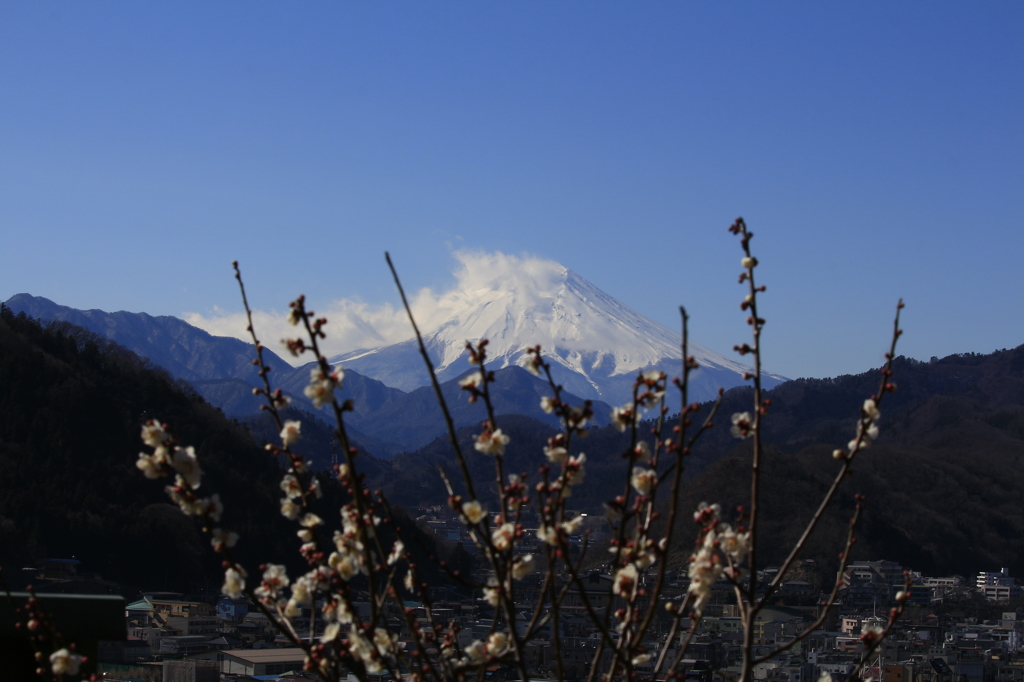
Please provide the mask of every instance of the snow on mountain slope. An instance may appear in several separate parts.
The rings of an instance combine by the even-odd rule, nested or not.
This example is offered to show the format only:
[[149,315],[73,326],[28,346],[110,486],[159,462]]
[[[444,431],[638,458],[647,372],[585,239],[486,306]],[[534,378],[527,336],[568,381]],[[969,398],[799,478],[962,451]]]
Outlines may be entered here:
[[[441,380],[451,379],[468,369],[464,343],[488,338],[489,365],[496,368],[524,363],[524,348],[540,343],[558,381],[571,391],[585,397],[618,402],[626,401],[637,371],[659,367],[671,375],[680,374],[680,334],[640,314],[604,292],[568,268],[552,261],[533,258],[520,259],[502,254],[460,254],[463,269],[458,275],[458,286],[438,300],[439,311],[431,317],[435,322],[424,338]],[[430,382],[414,340],[374,349],[365,349],[335,356],[332,360],[402,390],[410,390]],[[693,375],[697,400],[711,397],[719,386],[730,387],[744,383],[741,375],[750,368],[693,343],[689,350],[703,368]],[[764,374],[764,384],[770,387],[786,379],[780,376]]]

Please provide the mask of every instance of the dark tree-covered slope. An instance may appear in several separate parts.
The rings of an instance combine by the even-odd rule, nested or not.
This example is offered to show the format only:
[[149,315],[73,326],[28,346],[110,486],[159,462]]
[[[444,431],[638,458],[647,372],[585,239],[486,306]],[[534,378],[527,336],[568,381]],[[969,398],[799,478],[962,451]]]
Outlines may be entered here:
[[[928,364],[898,357],[894,366],[898,392],[886,395],[882,408],[881,435],[876,445],[862,454],[836,505],[808,546],[807,556],[827,567],[835,565],[856,492],[869,496],[855,555],[859,558],[888,558],[925,572],[970,574],[1007,566],[1016,575],[1024,575],[1024,388],[1024,347],[985,355],[955,355]],[[878,389],[878,370],[859,375],[790,381],[766,393],[773,402],[763,431],[767,449],[763,476],[764,515],[762,559],[777,563],[807,521],[838,468],[831,452],[852,438],[860,405]],[[706,434],[687,463],[677,556],[689,554],[694,532],[689,514],[701,501],[718,502],[729,512],[749,502],[749,441],[738,441],[728,433],[731,414],[750,409],[751,389],[735,389],[725,394],[714,428]],[[577,440],[573,451],[587,452],[587,483],[574,490],[572,506],[590,513],[602,513],[602,503],[622,492],[626,468],[621,456],[628,445],[627,435],[606,427],[593,429],[586,440]],[[423,504],[444,494],[436,467],[457,472],[446,437],[416,452],[396,457],[380,484],[408,504]],[[543,462],[542,447],[552,428],[525,418],[500,417],[499,426],[510,435],[506,471],[534,473]],[[472,438],[479,429],[460,429],[460,440],[480,489],[490,491],[494,486],[491,459],[473,451]],[[649,438],[651,423],[642,425]],[[701,406],[706,415],[711,403]]]
[[226,419],[188,388],[125,349],[71,325],[52,325],[45,330],[34,320],[3,310],[0,322],[0,562],[12,565],[49,557],[78,558],[84,570],[135,586],[191,587],[216,579],[220,567],[194,522],[169,503],[162,487],[168,482],[145,479],[134,463],[141,448],[138,431],[146,419],[155,417],[172,425],[182,442],[194,445],[206,473],[202,488],[220,493],[227,507],[223,522],[240,532],[239,554],[249,561],[284,560],[294,534],[276,512],[278,464],[258,449],[246,429]]
[[[153,417],[169,424],[182,443],[194,446],[204,471],[201,493],[219,493],[226,507],[222,525],[240,534],[235,556],[256,576],[258,564],[270,562],[288,564],[292,574],[309,568],[299,556],[295,524],[279,514],[281,469],[247,429],[204,401],[188,384],[178,381],[125,348],[74,325],[59,322],[44,328],[37,321],[0,306],[0,565],[17,569],[46,558],[78,559],[83,570],[134,588],[191,590],[220,587],[223,572],[208,540],[199,531],[197,521],[170,504],[164,491],[167,480],[147,480],[134,464],[142,447],[139,435],[142,423]],[[438,585],[446,580],[442,572],[427,565],[426,554],[446,556],[453,565],[467,565],[468,557],[425,538],[399,508],[396,512],[414,558],[424,564],[425,578]],[[306,423],[299,451],[320,456],[321,469],[329,463],[332,430],[307,413],[295,412]],[[327,523],[328,532],[339,525],[338,510],[347,498],[338,483],[326,473],[321,475],[324,496],[313,508]],[[365,472],[378,475],[383,465],[365,452],[358,458]],[[266,440],[276,440],[276,430],[264,421],[250,426]]]
[[[243,535],[239,550],[249,564],[283,560],[294,554],[294,529],[277,514],[279,468],[245,429],[202,401],[192,390],[122,348],[77,328],[58,324],[47,328],[6,311],[0,318],[0,561],[10,566],[48,556],[79,558],[86,569],[137,585],[186,586],[219,579],[216,561],[192,522],[166,502],[161,482],[145,480],[135,468],[139,426],[151,416],[173,424],[183,442],[194,444],[208,473],[203,485],[222,493],[228,510],[224,521]],[[1024,573],[1024,351],[1023,347],[986,355],[959,355],[928,363],[897,358],[894,368],[899,391],[886,397],[877,444],[862,455],[838,503],[808,547],[807,555],[832,565],[856,492],[869,496],[855,555],[860,558],[889,558],[930,573],[970,573],[1007,566],[1016,576]],[[877,389],[878,371],[832,379],[790,381],[769,392],[772,404],[765,430],[763,559],[774,563],[802,527],[837,468],[829,453],[849,441],[860,404]],[[732,439],[727,428],[731,413],[749,409],[750,389],[734,389],[726,394],[716,423],[688,461],[677,556],[686,555],[693,534],[688,513],[701,501],[718,501],[727,511],[747,502],[749,442]],[[395,502],[409,506],[442,502],[446,495],[436,468],[457,472],[447,438],[442,437],[422,449],[382,462],[362,453],[368,486],[385,489]],[[628,435],[600,426],[572,449],[587,452],[587,482],[574,491],[572,506],[592,514],[623,489]],[[543,462],[542,447],[552,427],[525,416],[499,416],[499,426],[511,436],[505,471],[534,473]],[[458,436],[485,499],[494,489],[492,460],[471,447],[476,427],[461,428]],[[307,418],[305,448],[322,466],[330,462],[331,431]],[[459,415],[482,421],[483,409],[452,393]],[[328,485],[323,518],[334,518],[340,492]],[[399,429],[403,420],[425,417],[409,411],[387,415],[387,428]],[[274,438],[274,429],[263,421],[248,424],[261,440]]]

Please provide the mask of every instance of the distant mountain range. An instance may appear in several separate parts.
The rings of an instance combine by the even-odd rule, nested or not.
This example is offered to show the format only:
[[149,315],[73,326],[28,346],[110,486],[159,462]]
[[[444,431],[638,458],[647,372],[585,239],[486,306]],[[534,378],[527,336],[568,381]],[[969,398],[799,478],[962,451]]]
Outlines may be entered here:
[[[189,520],[164,501],[163,482],[143,479],[136,468],[139,424],[153,415],[173,424],[184,441],[195,445],[209,477],[209,489],[222,492],[228,512],[227,525],[241,533],[245,562],[284,561],[294,529],[282,528],[277,508],[277,463],[258,447],[258,441],[275,437],[268,420],[249,420],[249,430],[241,428],[119,346],[58,323],[45,328],[6,312],[0,315],[0,562],[19,566],[36,557],[73,555],[116,580],[140,575],[155,585],[218,579],[221,568]],[[868,496],[855,550],[855,559],[889,559],[936,577],[1009,567],[1012,575],[1024,575],[1024,379],[1024,346],[987,355],[955,355],[928,363],[898,358],[893,366],[899,390],[884,400],[878,441],[858,458],[855,472],[805,550],[831,576],[857,493]],[[850,439],[863,398],[878,389],[878,370],[859,375],[790,381],[774,389],[764,430],[762,560],[773,564],[807,521],[838,468],[830,453]],[[681,507],[686,513],[702,501],[719,502],[726,517],[749,500],[750,443],[731,436],[728,415],[750,408],[750,388],[727,391],[715,423],[687,460]],[[383,461],[368,455],[359,459],[369,489],[383,489],[392,503],[410,508],[446,499],[437,469],[457,470],[448,442],[438,439]],[[602,503],[621,493],[631,463],[622,457],[630,438],[612,427],[597,427],[584,439],[574,439],[572,450],[587,452],[587,479],[571,498],[575,510],[600,515]],[[506,472],[534,472],[546,461],[541,451],[552,427],[530,417],[508,414],[498,424],[511,438],[504,460]],[[415,394],[389,389],[366,398],[378,406],[366,411],[393,427],[397,439],[432,419]],[[462,447],[472,454],[467,463],[486,505],[493,508],[493,459],[471,451],[480,405],[468,405],[463,396],[453,401]],[[511,366],[497,373],[510,405],[537,400],[535,378]],[[331,459],[331,429],[304,416],[303,452],[319,462]],[[681,513],[670,565],[685,566],[695,531],[690,514]],[[337,510],[340,489],[325,477],[325,509]],[[449,382],[444,391],[456,397],[457,387]]]
[[[456,290],[445,299],[445,316],[424,333],[424,340],[442,382],[470,370],[464,350],[466,342],[488,339],[488,359],[493,367],[508,367],[525,364],[525,348],[540,344],[556,380],[578,396],[618,404],[627,401],[638,372],[657,368],[674,377],[681,373],[681,335],[636,312],[569,269],[553,261],[530,261],[528,273],[503,269],[490,278]],[[395,344],[336,355],[331,361],[406,391],[429,383],[415,339]],[[691,393],[697,401],[712,398],[720,387],[729,388],[750,383],[741,376],[752,368],[692,343],[689,350],[702,367],[692,378]],[[763,373],[763,385],[768,389],[786,380],[783,376]]]
[[[1007,566],[1015,578],[1024,575],[1024,507],[1019,503],[1024,486],[1024,350],[1024,346],[987,355],[961,354],[926,363],[900,357],[893,364],[898,391],[886,395],[881,407],[880,436],[872,447],[859,455],[854,471],[804,555],[817,561],[823,576],[835,575],[837,556],[858,493],[867,496],[866,508],[858,533],[855,559],[890,559],[929,575],[970,574]],[[862,400],[878,390],[879,372],[874,370],[857,375],[789,381],[767,392],[771,402],[764,428],[765,454],[761,466],[763,562],[781,562],[840,468],[831,453],[851,439]],[[728,415],[751,408],[752,390],[738,387],[725,393],[714,427],[704,435],[687,461],[681,509],[692,512],[700,502],[717,502],[730,521],[740,505],[748,505],[751,440],[739,441],[730,433]],[[367,485],[382,488],[392,502],[412,508],[446,495],[436,470],[457,470],[449,443],[437,441],[414,452],[397,455]],[[580,511],[602,515],[602,503],[620,494],[629,462],[622,457],[629,447],[628,435],[604,426],[573,446],[586,451],[587,484],[574,491],[572,503]],[[508,416],[499,421],[511,438],[504,462],[507,471],[533,472],[542,458],[539,453],[551,431],[524,417]],[[688,512],[679,517],[675,560],[685,562],[698,529]],[[487,481],[493,467],[486,458],[470,458],[469,466],[476,481]],[[464,450],[472,450],[473,430],[464,429],[458,434]],[[493,509],[495,491],[481,493]],[[698,416],[706,415],[711,403],[704,403]],[[672,437],[671,419],[662,436]],[[643,423],[640,433],[649,434],[650,422]]]
[[[619,404],[628,401],[637,372],[658,368],[673,377],[681,374],[680,335],[634,311],[563,266],[550,261],[532,261],[526,271],[505,269],[454,291],[443,302],[444,315],[426,332],[424,340],[458,427],[481,422],[482,411],[466,404],[456,381],[472,370],[465,356],[465,342],[488,338],[488,365],[500,378],[493,395],[499,414],[520,414],[554,425],[553,417],[540,410],[540,398],[551,393],[546,383],[522,371],[526,347],[540,344],[556,381],[565,387],[569,402],[595,401],[596,424],[608,423],[609,403]],[[259,413],[261,400],[251,390],[262,383],[253,364],[252,345],[235,338],[214,336],[175,317],[70,308],[41,297],[18,293],[5,303],[11,310],[47,322],[65,322],[82,327],[122,345],[193,386],[206,400],[234,418],[249,418]],[[352,399],[356,408],[349,418],[353,439],[383,458],[422,446],[439,435],[440,413],[415,339],[395,344],[333,356],[329,362],[346,370],[343,397]],[[691,343],[690,352],[702,366],[692,377],[691,397],[699,401],[713,397],[718,389],[747,384],[742,375],[751,368]],[[295,367],[267,348],[264,358],[272,368],[271,382],[291,397],[297,409],[316,412],[302,393],[309,379],[309,366]],[[767,389],[786,379],[766,372],[762,382]]]
[[[125,312],[110,313],[99,310],[82,311],[57,304],[45,298],[20,293],[4,303],[11,310],[45,322],[64,322],[76,325],[118,343],[169,372],[174,377],[189,382],[208,402],[222,409],[228,417],[245,418],[259,414],[260,399],[252,394],[253,387],[262,385],[254,366],[252,346],[234,338],[213,336],[177,318]],[[351,398],[356,410],[347,417],[353,439],[378,456],[389,457],[396,453],[415,449],[444,434],[441,414],[432,388],[424,387],[408,392],[393,388],[347,367],[341,398]],[[554,417],[541,411],[540,398],[550,393],[548,385],[517,366],[497,370],[493,397],[497,414],[522,414],[554,426]],[[291,397],[296,408],[319,414],[303,394],[311,364],[295,368],[268,349],[264,352],[273,383]],[[475,425],[485,418],[481,407],[468,404],[456,377],[446,380],[442,387],[457,426]],[[608,424],[611,407],[597,400],[594,407],[596,424]],[[584,399],[569,392],[564,398],[574,404],[581,404]]]
[[[491,268],[478,266],[472,277],[444,296],[423,336],[440,382],[452,381],[472,370],[464,352],[466,342],[488,339],[488,366],[492,369],[508,369],[524,365],[526,348],[540,345],[556,382],[579,398],[618,404],[628,402],[637,373],[658,368],[670,376],[681,375],[681,335],[631,309],[569,269],[553,261],[536,259]],[[30,294],[18,294],[6,302],[7,307],[44,321],[67,321],[109,338],[147,358],[176,377],[191,382],[200,393],[231,416],[250,416],[259,406],[250,389],[259,383],[249,344],[236,338],[215,337],[175,317],[95,310],[76,310]],[[405,395],[430,384],[415,338],[398,343],[348,352],[330,358],[331,364],[344,367],[350,378],[345,384],[361,410],[355,420],[372,432],[370,414]],[[743,377],[751,368],[691,342],[689,350],[701,366],[691,377],[690,396],[696,400],[712,399],[719,389],[749,384]],[[308,379],[308,369],[295,368],[268,349],[268,363],[274,368],[276,381],[305,409],[312,409],[301,393]],[[532,405],[506,403],[508,410],[544,418]],[[767,389],[787,380],[784,376],[762,373],[762,385]],[[419,445],[424,433],[408,433],[395,446]]]

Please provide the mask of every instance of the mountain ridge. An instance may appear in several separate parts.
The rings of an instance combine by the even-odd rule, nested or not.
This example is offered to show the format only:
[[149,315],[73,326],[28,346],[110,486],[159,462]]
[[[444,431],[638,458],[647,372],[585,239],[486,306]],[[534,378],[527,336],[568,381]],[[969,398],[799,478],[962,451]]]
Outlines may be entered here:
[[[117,343],[188,383],[209,403],[221,409],[227,416],[246,420],[260,413],[263,401],[252,389],[263,385],[254,365],[252,345],[233,338],[214,336],[172,316],[153,317],[145,313],[82,311],[26,294],[19,294],[4,304],[14,313],[22,313],[39,320],[75,325]],[[440,434],[441,414],[432,388],[421,388],[407,393],[347,368],[339,399],[352,399],[353,409],[346,418],[355,440],[381,458],[422,447]],[[519,367],[496,371],[499,378],[509,378],[494,385],[493,396],[497,414],[524,414],[547,424],[554,424],[554,418],[540,410],[540,398],[549,392],[546,384]],[[295,368],[267,348],[263,357],[271,368],[272,387],[279,388],[292,399],[294,408],[315,415],[323,415],[304,395],[313,362]],[[465,406],[457,376],[441,383],[457,428],[480,422],[480,416]],[[599,400],[595,405],[596,423],[607,423],[611,407]],[[567,391],[563,398],[577,405],[584,399]],[[181,356],[188,348],[196,356],[183,363]]]
[[[582,397],[620,403],[628,398],[637,372],[659,369],[674,377],[681,373],[681,335],[633,310],[565,266],[549,261],[535,260],[519,268],[495,267],[491,273],[475,273],[437,304],[444,318],[429,325],[423,335],[424,345],[431,356],[438,378],[443,381],[469,370],[464,351],[465,343],[488,339],[488,364],[496,368],[525,364],[525,350],[539,343],[557,382]],[[428,384],[415,338],[375,348],[363,348],[330,357],[330,362],[355,370],[406,391]],[[694,398],[701,400],[712,398],[720,387],[729,388],[748,383],[742,376],[752,368],[691,342],[688,351],[702,367],[693,377]],[[763,371],[763,385],[768,389],[788,379]]]
[[[167,547],[183,548],[171,554],[170,574],[197,579],[207,567],[215,577],[220,565],[196,560],[204,543],[188,520],[166,502],[159,482],[141,478],[133,463],[139,449],[138,425],[153,415],[172,423],[181,438],[196,445],[213,487],[225,492],[229,526],[241,532],[246,551],[259,536],[258,561],[277,560],[266,548],[267,537],[280,544],[295,536],[291,528],[278,533],[276,465],[240,426],[222,417],[123,349],[98,343],[66,325],[48,329],[4,312],[0,317],[0,485],[0,548],[36,556],[73,553],[114,578],[144,552],[150,557],[142,570],[153,580],[168,569]],[[965,574],[1007,566],[1016,576],[1024,572],[1024,513],[1019,502],[1024,481],[1024,346],[987,355],[961,354],[926,363],[897,357],[893,367],[899,389],[882,402],[879,439],[858,458],[855,472],[805,553],[834,571],[837,538],[844,537],[856,493],[868,495],[855,558],[887,558],[932,575]],[[766,424],[762,487],[766,514],[762,533],[765,562],[773,562],[815,510],[814,504],[836,472],[831,450],[850,439],[864,397],[878,389],[878,369],[863,374],[788,382],[768,393],[772,400]],[[750,495],[739,472],[749,472],[750,441],[737,441],[729,432],[727,415],[750,408],[750,388],[737,388],[724,394],[717,426],[706,433],[687,462],[681,509],[691,511],[701,501],[719,502],[728,515]],[[435,466],[452,467],[447,439],[437,439],[416,451],[367,466],[369,488],[384,487],[394,503],[413,506],[445,494]],[[587,452],[587,479],[572,497],[575,508],[600,514],[600,503],[620,493],[629,460],[620,456],[630,445],[630,434],[600,426],[572,445]],[[511,437],[505,456],[509,471],[535,474],[550,427],[518,414],[498,421]],[[486,502],[494,498],[492,459],[472,451],[476,427],[468,425],[457,433]],[[688,514],[683,513],[672,553],[672,564],[685,566],[695,529]],[[330,430],[316,425],[301,442],[318,463],[330,462],[331,450],[313,451],[318,430],[321,441],[330,441]],[[243,500],[255,491],[269,515],[250,515]],[[88,549],[96,537],[110,541],[101,552]],[[264,420],[262,438],[275,439],[277,431]],[[524,373],[514,370],[496,384],[511,383]],[[459,403],[484,415],[480,404],[469,406],[464,393]],[[640,432],[647,439],[651,422],[643,422]],[[126,548],[115,553],[105,548],[119,543]],[[694,420],[707,413],[706,403]]]

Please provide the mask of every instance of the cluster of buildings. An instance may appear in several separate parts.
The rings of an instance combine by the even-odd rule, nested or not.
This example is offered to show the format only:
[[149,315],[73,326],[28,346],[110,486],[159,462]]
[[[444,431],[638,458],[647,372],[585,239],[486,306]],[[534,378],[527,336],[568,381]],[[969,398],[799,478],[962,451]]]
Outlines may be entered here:
[[[221,599],[215,604],[186,599],[183,595],[153,593],[126,607],[129,640],[119,650],[100,651],[101,658],[135,670],[161,671],[166,679],[205,680],[299,679],[305,654],[285,640],[259,611],[244,600]],[[959,578],[931,578],[916,576],[906,611],[861,675],[886,682],[1024,682],[1024,609],[1004,610],[998,619],[984,620],[964,615],[936,615],[937,607],[951,595],[971,589],[996,601],[1019,594],[1019,587],[1011,584],[1008,591],[986,592],[989,582],[1008,581],[1008,571],[979,575],[972,586]],[[853,564],[843,573],[838,603],[826,612],[822,624],[799,644],[771,658],[774,648],[789,641],[822,616],[821,595],[814,591],[814,564],[802,563],[791,581],[782,582],[779,603],[762,610],[753,634],[758,656],[768,656],[755,670],[755,678],[767,682],[818,682],[824,675],[843,681],[861,660],[861,633],[866,627],[884,626],[896,594],[904,585],[904,569],[891,561],[871,561]],[[584,612],[584,599],[595,609],[603,609],[609,600],[611,576],[595,570],[583,579],[583,590],[570,589],[561,608],[557,652],[551,625],[525,647],[528,671],[538,679],[554,678],[559,665],[567,679],[584,679],[594,659],[599,637]],[[682,657],[681,667],[692,682],[724,681],[739,672],[743,632],[741,619],[724,584],[707,610]],[[499,616],[478,594],[461,598],[441,590],[434,606],[434,619],[460,624],[460,645],[486,638]],[[666,610],[658,608],[645,646],[655,654],[668,647],[667,660],[674,660],[687,630],[668,640],[671,622]],[[686,579],[672,574],[663,598],[678,599],[686,590]],[[496,664],[488,672],[488,680],[519,679],[513,668]],[[527,587],[521,593],[524,621],[536,592]],[[307,614],[295,621],[302,635],[309,636],[310,619]],[[406,636],[398,612],[390,613],[393,630]],[[407,602],[405,606],[426,617],[419,602]],[[192,677],[175,678],[175,671],[188,667]],[[770,569],[761,579],[771,580]]]
[[[813,561],[803,561],[784,577],[773,604],[760,612],[753,632],[757,656],[765,659],[756,665],[755,678],[767,682],[816,682],[828,678],[844,681],[862,658],[861,632],[884,624],[908,573],[914,583],[903,615],[860,676],[887,682],[1024,682],[1024,612],[1021,587],[1006,570],[978,574],[973,582],[957,576],[928,578],[888,560],[853,563],[843,572],[837,602],[825,610],[822,585],[831,590],[832,580],[821,575]],[[281,635],[259,609],[244,599],[202,599],[174,593],[148,593],[126,607],[127,641],[101,643],[99,657],[106,679],[193,681],[302,679],[304,653]],[[731,585],[719,584],[695,632],[672,632],[672,615],[658,603],[644,647],[656,656],[665,651],[667,662],[681,657],[680,668],[691,682],[720,682],[738,677],[744,632]],[[554,678],[559,671],[568,679],[586,679],[601,637],[587,614],[587,606],[603,613],[612,596],[610,572],[595,569],[583,578],[581,586],[569,586],[559,611],[557,631],[551,621],[531,639],[524,652],[527,669],[534,679]],[[463,647],[508,625],[482,595],[439,588],[432,593],[434,622],[459,624],[458,642]],[[517,583],[518,627],[523,628],[540,596],[541,571]],[[421,522],[452,542],[466,542],[459,525],[425,510]],[[400,610],[411,609],[421,619],[427,614],[418,600],[388,606],[389,630],[408,640]],[[658,599],[680,602],[689,588],[685,571],[669,574]],[[293,622],[302,636],[317,638],[319,624],[308,609]],[[513,667],[496,663],[488,668],[487,680],[514,680],[520,677]],[[808,637],[779,655],[772,652],[821,620]],[[949,606],[950,601],[988,605],[985,616]],[[775,568],[758,574],[759,584],[767,585],[778,576]],[[369,604],[356,603],[364,619],[369,617]],[[636,668],[641,676],[652,671],[649,664]],[[599,664],[604,668],[611,662],[607,650]],[[680,644],[688,638],[691,644],[681,653]]]

